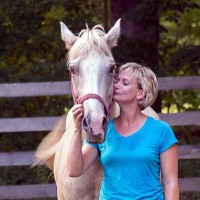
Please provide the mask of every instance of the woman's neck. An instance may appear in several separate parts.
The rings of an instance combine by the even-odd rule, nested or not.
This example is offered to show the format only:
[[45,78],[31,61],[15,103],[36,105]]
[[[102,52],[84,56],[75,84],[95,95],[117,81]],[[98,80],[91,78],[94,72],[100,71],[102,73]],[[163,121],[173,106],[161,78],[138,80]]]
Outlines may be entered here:
[[115,127],[118,132],[125,137],[135,133],[142,127],[147,118],[147,116],[141,113],[141,111],[139,107],[138,106],[134,108],[135,107],[127,106],[121,106],[120,109],[120,115],[116,118],[115,119]]
[[118,120],[122,123],[129,124],[133,124],[135,122],[137,123],[138,121],[142,121],[146,119],[146,116],[145,115],[141,113],[140,107],[137,105],[133,104],[131,105],[126,105],[120,106],[120,115],[118,116]]

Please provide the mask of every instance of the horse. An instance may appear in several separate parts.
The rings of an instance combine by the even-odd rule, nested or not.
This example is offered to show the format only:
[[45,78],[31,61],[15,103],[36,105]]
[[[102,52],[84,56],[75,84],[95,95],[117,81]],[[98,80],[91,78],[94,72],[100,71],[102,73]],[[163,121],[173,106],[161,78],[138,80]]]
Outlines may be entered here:
[[[120,33],[120,18],[106,34],[101,25],[97,25],[90,29],[86,26],[77,36],[71,32],[63,22],[60,23],[61,29],[61,37],[65,44],[65,46],[68,51],[67,61],[69,70],[71,75],[72,95],[75,103],[82,103],[84,108],[84,113],[82,125],[83,129],[83,140],[86,139],[90,142],[97,143],[103,142],[105,138],[106,129],[109,119],[119,115],[119,107],[116,103],[112,101],[113,85],[113,80],[115,73],[115,62],[111,52],[112,47],[116,46]],[[59,122],[55,129],[46,136],[41,143],[35,153],[36,160],[36,164],[40,164],[42,160],[49,168],[53,170],[57,188],[57,196],[58,200],[97,200],[99,197],[99,192],[103,174],[102,168],[98,158],[96,160],[92,166],[80,177],[69,177],[66,172],[67,158],[67,154],[70,143],[75,127],[71,109],[67,115]],[[149,108],[142,112],[157,119],[158,116],[153,109]]]

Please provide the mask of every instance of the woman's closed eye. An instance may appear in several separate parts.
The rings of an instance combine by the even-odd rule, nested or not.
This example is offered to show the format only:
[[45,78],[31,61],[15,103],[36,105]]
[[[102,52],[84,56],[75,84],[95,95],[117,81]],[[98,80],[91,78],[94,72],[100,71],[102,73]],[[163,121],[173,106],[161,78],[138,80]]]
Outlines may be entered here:
[[119,80],[118,76],[114,76],[113,81],[115,84],[119,81]]

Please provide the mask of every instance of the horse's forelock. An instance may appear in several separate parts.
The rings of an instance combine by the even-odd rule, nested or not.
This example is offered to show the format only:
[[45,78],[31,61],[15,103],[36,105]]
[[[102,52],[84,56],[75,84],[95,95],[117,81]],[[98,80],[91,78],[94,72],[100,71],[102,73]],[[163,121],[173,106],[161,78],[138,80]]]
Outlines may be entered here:
[[88,26],[79,33],[77,40],[68,53],[68,61],[75,59],[79,57],[82,57],[87,55],[93,51],[103,51],[101,52],[110,57],[111,53],[110,49],[109,49],[104,36],[105,36],[105,32],[103,27],[101,25],[97,25],[90,29],[89,30]]

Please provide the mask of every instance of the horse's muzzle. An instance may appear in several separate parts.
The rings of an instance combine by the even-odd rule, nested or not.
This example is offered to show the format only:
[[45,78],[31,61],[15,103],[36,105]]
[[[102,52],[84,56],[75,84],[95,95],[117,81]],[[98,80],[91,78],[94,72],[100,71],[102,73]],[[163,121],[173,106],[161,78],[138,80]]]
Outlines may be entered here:
[[107,130],[108,121],[106,117],[102,117],[101,119],[92,119],[89,117],[85,117],[83,120],[83,129],[85,130],[86,134],[86,140],[90,143],[100,143],[104,142],[105,138],[106,128]]

